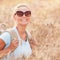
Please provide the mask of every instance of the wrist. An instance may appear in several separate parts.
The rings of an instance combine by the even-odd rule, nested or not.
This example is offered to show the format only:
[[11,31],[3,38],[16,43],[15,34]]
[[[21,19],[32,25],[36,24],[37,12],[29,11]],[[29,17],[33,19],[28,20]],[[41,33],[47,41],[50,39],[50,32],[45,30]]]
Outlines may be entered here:
[[13,51],[14,49],[14,47],[13,46],[9,46],[8,49],[8,50]]

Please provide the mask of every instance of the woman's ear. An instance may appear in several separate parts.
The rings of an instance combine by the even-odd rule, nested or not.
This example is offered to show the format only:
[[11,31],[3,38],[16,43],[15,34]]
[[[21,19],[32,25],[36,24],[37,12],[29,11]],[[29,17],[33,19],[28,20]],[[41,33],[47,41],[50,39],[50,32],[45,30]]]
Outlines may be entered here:
[[13,15],[14,20],[15,19],[15,15]]
[[13,17],[16,21],[16,15],[13,15]]

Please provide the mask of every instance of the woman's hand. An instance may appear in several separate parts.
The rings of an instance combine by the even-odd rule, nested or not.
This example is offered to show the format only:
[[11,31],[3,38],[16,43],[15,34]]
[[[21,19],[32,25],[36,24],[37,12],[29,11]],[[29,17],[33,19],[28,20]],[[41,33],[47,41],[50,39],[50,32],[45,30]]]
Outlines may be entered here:
[[18,45],[18,40],[13,40],[10,45],[9,48],[12,50],[16,49]]
[[32,48],[38,46],[38,44],[37,40],[33,39],[31,39],[30,42]]

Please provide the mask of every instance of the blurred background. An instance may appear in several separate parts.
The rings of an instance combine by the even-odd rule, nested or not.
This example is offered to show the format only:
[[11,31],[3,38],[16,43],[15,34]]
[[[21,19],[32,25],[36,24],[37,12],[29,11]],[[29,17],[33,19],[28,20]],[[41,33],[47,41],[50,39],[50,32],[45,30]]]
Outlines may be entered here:
[[31,21],[29,25],[27,27],[28,30],[31,31],[32,36],[38,41],[38,46],[37,46],[33,48],[32,47],[33,52],[32,56],[29,58],[25,60],[60,60],[60,0],[0,0],[0,30],[5,30],[10,28],[14,26],[14,22],[11,18],[13,7],[17,5],[18,4],[23,4],[23,3],[27,4],[30,8],[32,12],[32,16]]

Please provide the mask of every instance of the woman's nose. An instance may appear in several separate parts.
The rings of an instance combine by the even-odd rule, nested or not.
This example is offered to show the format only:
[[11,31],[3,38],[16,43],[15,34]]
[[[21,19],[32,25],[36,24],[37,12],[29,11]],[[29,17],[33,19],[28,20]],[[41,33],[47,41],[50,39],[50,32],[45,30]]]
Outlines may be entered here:
[[24,13],[23,17],[25,18],[26,17]]
[[24,15],[23,14],[22,19],[26,19],[26,16]]

